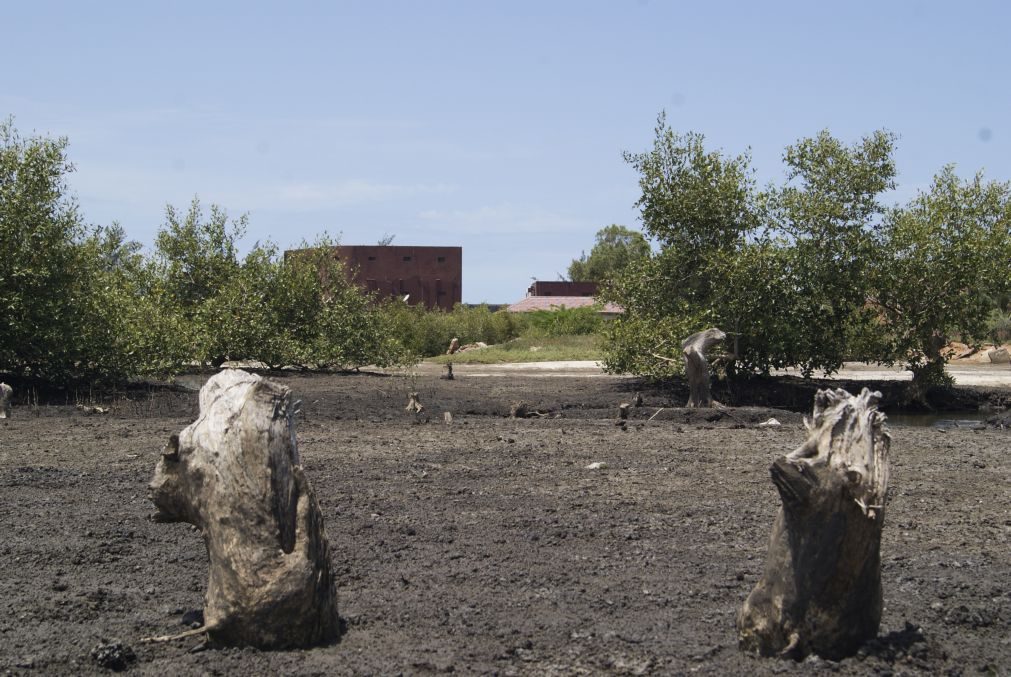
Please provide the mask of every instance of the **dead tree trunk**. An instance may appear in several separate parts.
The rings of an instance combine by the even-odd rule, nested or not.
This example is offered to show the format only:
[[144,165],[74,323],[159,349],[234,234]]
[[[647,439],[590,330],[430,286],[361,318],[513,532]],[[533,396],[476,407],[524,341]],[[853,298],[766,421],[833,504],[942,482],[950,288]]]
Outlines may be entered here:
[[408,402],[405,408],[407,412],[415,414],[420,414],[424,411],[424,407],[420,402],[417,392],[408,392]]
[[738,615],[740,648],[756,653],[800,659],[812,653],[834,660],[854,654],[862,643],[877,635],[881,614],[880,543],[888,478],[890,437],[884,426],[884,416],[875,406],[881,395],[864,389],[857,398],[841,389],[819,391],[815,398],[813,421],[805,421],[810,434],[806,442],[793,452],[776,460],[770,469],[783,504],[772,530],[765,571]]
[[336,638],[339,629],[334,580],[320,508],[299,461],[293,418],[297,404],[291,401],[289,388],[239,370],[225,370],[211,378],[200,391],[200,414],[197,421],[169,440],[150,486],[150,496],[156,507],[155,521],[192,523],[201,529],[210,559],[204,614],[205,630],[212,641],[228,645],[248,645],[264,648],[305,647]]
[[7,383],[0,383],[0,419],[5,419],[9,417],[11,412],[11,406],[10,401],[12,396],[13,390]]
[[725,339],[727,334],[715,327],[692,335],[681,342],[686,364],[686,371],[689,384],[690,393],[688,402],[686,406],[690,408],[711,408],[714,403],[711,395],[709,366],[705,354],[714,344]]

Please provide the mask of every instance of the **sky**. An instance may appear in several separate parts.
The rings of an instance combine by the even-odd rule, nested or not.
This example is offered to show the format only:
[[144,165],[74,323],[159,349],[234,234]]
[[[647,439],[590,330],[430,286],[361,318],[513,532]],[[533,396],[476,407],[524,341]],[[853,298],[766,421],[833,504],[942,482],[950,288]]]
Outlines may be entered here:
[[902,203],[929,185],[933,175],[950,162],[966,177],[984,169],[988,178],[1011,181],[1010,4],[999,2],[662,2],[658,0],[321,2],[138,1],[64,2],[1,0],[4,64],[0,72],[0,117],[12,116],[21,135],[67,136],[75,171],[68,180],[88,224],[121,224],[129,237],[151,247],[169,204],[185,209],[194,198],[250,217],[243,247],[269,240],[285,250],[326,232],[347,244],[373,244],[392,234],[393,244],[462,246],[464,302],[510,303],[521,299],[532,279],[558,280],[573,258],[592,248],[596,231],[614,222],[638,229],[638,178],[621,153],[648,150],[660,111],[676,131],[703,133],[709,147],[734,155],[750,150],[760,184],[783,181],[785,146],[825,129],[850,144],[879,128],[897,133],[898,187],[887,200]]

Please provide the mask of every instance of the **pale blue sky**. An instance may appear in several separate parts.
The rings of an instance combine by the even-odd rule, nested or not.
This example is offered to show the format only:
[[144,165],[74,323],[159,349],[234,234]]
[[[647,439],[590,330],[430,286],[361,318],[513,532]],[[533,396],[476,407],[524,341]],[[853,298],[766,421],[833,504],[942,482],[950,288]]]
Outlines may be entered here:
[[250,2],[60,2],[0,0],[4,61],[0,74],[0,116],[13,115],[19,131],[66,135],[77,171],[70,179],[86,219],[95,225],[120,221],[130,237],[150,245],[168,203],[184,208],[194,195],[251,218],[247,241],[270,239],[285,249],[326,230],[346,244],[373,244],[387,232],[401,245],[458,245],[464,248],[464,301],[513,302],[522,297],[531,278],[556,279],[602,227],[615,222],[637,227],[637,174],[620,159],[622,150],[646,150],[661,108],[675,130],[704,132],[711,146],[735,154],[750,147],[761,182],[781,179],[783,147],[825,128],[848,142],[881,127],[898,134],[899,200],[906,200],[949,161],[965,176],[983,168],[992,179],[1011,180],[1011,6],[1001,2],[567,2]]

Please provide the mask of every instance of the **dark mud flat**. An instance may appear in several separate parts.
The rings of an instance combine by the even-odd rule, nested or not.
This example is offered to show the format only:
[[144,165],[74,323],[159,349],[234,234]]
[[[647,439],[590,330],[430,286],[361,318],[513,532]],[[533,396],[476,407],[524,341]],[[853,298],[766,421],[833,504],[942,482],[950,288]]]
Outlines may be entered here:
[[[892,490],[883,541],[885,610],[880,636],[850,660],[792,662],[746,656],[736,648],[735,614],[761,572],[777,499],[767,471],[772,459],[800,444],[804,435],[799,413],[742,407],[721,416],[672,408],[671,394],[652,390],[624,428],[615,424],[618,401],[628,401],[638,384],[628,379],[504,376],[438,381],[437,377],[359,376],[280,377],[304,400],[299,439],[304,465],[320,499],[335,560],[345,634],[339,643],[309,650],[280,652],[204,648],[196,638],[164,644],[141,644],[141,637],[181,632],[202,605],[207,560],[199,533],[187,526],[150,523],[146,487],[165,439],[192,421],[197,409],[195,393],[161,392],[115,401],[109,414],[86,416],[71,406],[19,408],[0,428],[0,674],[90,674],[108,672],[90,653],[103,640],[125,646],[105,651],[134,674],[616,674],[1011,674],[1011,431],[893,427]],[[409,390],[418,391],[430,420],[416,419],[402,410]],[[543,414],[518,421],[504,417],[517,399]],[[783,426],[759,429],[757,423],[775,416]],[[443,424],[443,411],[453,412],[453,424]]]

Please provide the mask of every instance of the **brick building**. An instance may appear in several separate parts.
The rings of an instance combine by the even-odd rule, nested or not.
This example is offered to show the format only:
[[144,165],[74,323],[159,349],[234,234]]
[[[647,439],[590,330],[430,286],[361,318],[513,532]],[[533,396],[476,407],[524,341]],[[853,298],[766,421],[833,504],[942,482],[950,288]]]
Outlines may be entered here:
[[451,310],[455,304],[462,302],[462,247],[365,245],[351,246],[334,246],[335,255],[344,263],[350,278],[362,288],[377,293],[382,297],[406,297],[410,305],[422,304],[429,309],[436,308]]
[[599,284],[595,282],[546,281],[534,281],[532,285],[528,288],[527,295],[542,297],[551,296],[574,297],[592,297],[596,295],[598,290]]

